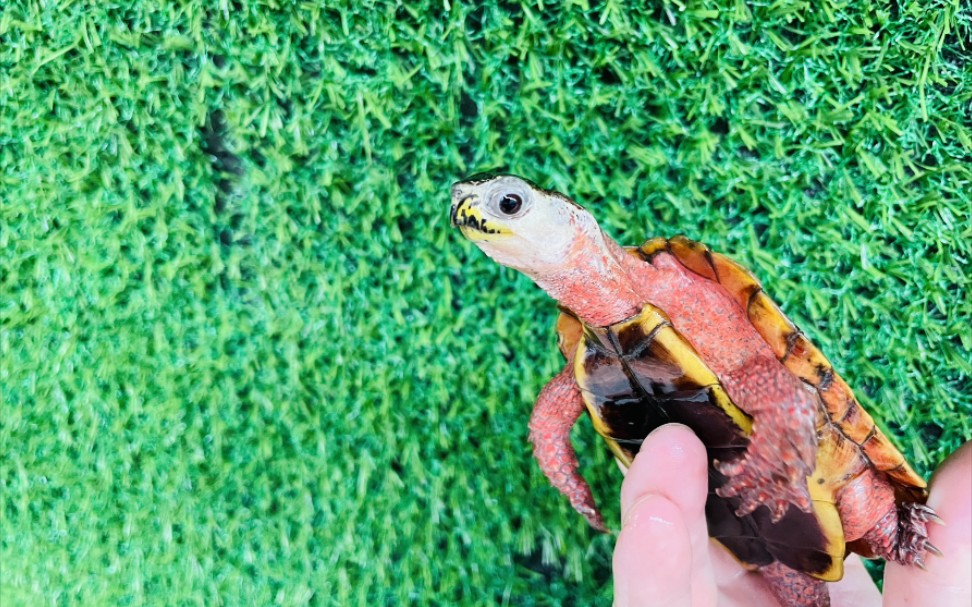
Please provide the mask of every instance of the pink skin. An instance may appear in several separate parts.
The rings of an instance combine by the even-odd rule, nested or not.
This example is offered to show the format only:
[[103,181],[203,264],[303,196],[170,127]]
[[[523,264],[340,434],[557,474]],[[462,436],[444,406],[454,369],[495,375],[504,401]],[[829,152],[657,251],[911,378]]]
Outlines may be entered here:
[[[615,607],[638,607],[656,605],[675,607],[780,607],[764,576],[749,572],[707,537],[703,508],[706,489],[706,456],[703,446],[689,429],[676,425],[664,426],[650,434],[629,470],[621,490],[622,527],[614,552]],[[890,562],[886,568],[883,598],[871,581],[859,557],[852,555],[845,561],[845,576],[841,581],[828,585],[833,607],[895,607],[933,605],[937,607],[967,607],[972,601],[972,472],[972,442],[948,458],[932,480],[929,504],[948,521],[948,526],[933,525],[929,530],[931,541],[949,556],[928,561],[926,570]]]
[[885,475],[874,469],[869,469],[845,486],[839,493],[837,502],[846,541],[850,542],[861,539],[867,547],[867,554],[881,557],[890,561],[912,565],[925,566],[925,552],[929,551],[941,555],[940,551],[928,538],[929,528],[928,521],[943,521],[930,506],[917,503],[905,503],[887,509],[875,508],[872,504],[895,504],[894,488]]
[[595,529],[606,532],[606,527],[596,507],[590,488],[579,475],[577,458],[570,442],[570,429],[586,409],[573,378],[572,369],[569,365],[548,383],[539,396],[530,421],[530,440],[534,445],[534,455],[541,469],[550,482],[567,496],[575,510],[583,515]]

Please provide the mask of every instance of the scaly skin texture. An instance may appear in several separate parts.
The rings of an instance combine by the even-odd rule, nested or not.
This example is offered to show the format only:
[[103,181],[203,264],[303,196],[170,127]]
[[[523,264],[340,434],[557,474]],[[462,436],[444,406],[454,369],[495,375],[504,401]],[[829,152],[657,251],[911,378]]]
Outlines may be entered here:
[[927,552],[941,555],[940,551],[928,542],[927,522],[940,520],[931,508],[923,504],[913,503],[904,503],[895,508],[892,501],[892,506],[876,525],[861,538],[876,555],[899,563],[924,567],[924,558]]
[[[651,265],[632,257],[619,248],[610,259],[596,259],[582,271],[610,267],[616,271],[601,289],[592,289],[578,277],[563,275],[557,277],[558,299],[587,323],[601,326],[614,324],[638,312],[647,301],[665,310],[676,327],[695,347],[716,373],[734,402],[754,418],[752,441],[744,459],[716,464],[731,480],[718,492],[725,497],[738,496],[743,499],[737,514],[744,515],[765,504],[777,521],[790,505],[810,511],[810,500],[805,481],[815,463],[817,447],[816,426],[821,414],[816,396],[778,361],[735,302],[716,284],[692,274],[667,254],[657,255]],[[925,506],[903,505],[900,517],[891,485],[883,473],[868,468],[838,496],[838,505],[849,541],[860,538],[873,554],[899,562],[918,563],[928,548],[925,524],[933,515]],[[530,427],[544,426],[546,435],[558,440],[534,439],[537,456],[552,483],[582,507],[577,509],[598,528],[603,527],[586,483],[577,473],[576,456],[567,443],[572,418],[559,432],[553,419],[541,423],[553,394],[569,394],[565,376],[570,370],[571,364],[543,390]],[[798,607],[822,607],[831,604],[825,583],[777,563],[760,570],[782,603]],[[563,456],[570,465],[562,466],[555,460]]]
[[601,249],[584,250],[582,239],[571,252],[572,260],[568,270],[538,283],[587,323],[594,326],[613,325],[640,311],[645,303],[652,303],[667,313],[676,329],[689,340],[720,379],[732,400],[754,418],[754,433],[750,447],[742,460],[720,463],[720,471],[731,478],[720,494],[726,497],[739,496],[743,500],[738,513],[745,514],[764,504],[769,508],[777,521],[791,504],[809,512],[810,500],[805,480],[815,462],[817,403],[800,381],[779,362],[740,308],[720,286],[687,270],[669,254],[657,255],[650,264],[631,255],[610,239],[606,239]]
[[928,542],[927,522],[941,522],[932,509],[923,504],[911,503],[896,504],[893,487],[884,474],[872,469],[868,469],[842,489],[838,496],[837,502],[846,541],[853,542],[860,539],[863,547],[858,545],[858,550],[869,556],[877,556],[900,563],[923,566],[926,553],[939,554],[938,549]]
[[591,526],[601,531],[606,531],[602,517],[597,509],[589,486],[578,471],[578,461],[570,439],[570,429],[586,408],[573,377],[572,365],[568,365],[548,383],[538,397],[530,422],[530,440],[534,447],[534,455],[541,469],[552,485],[567,497],[574,508],[585,517]]
[[716,492],[723,497],[741,496],[742,502],[736,511],[739,516],[745,516],[763,504],[770,509],[774,521],[780,520],[791,503],[805,512],[810,512],[811,505],[805,479],[811,473],[817,450],[815,423],[817,409],[815,401],[799,379],[789,373],[778,373],[779,362],[774,358],[757,356],[722,379],[724,385],[734,387],[730,394],[754,419],[752,440],[744,459],[731,462],[717,462],[718,470],[730,478],[728,482]]
[[[623,268],[606,281],[610,288],[591,290],[590,282],[561,280],[558,299],[589,324],[605,326],[616,323],[638,312],[647,301],[667,311],[675,327],[688,338],[715,372],[734,401],[754,418],[752,441],[743,460],[718,463],[720,471],[730,478],[719,495],[742,497],[738,513],[742,516],[765,504],[777,521],[791,505],[809,512],[810,498],[805,482],[816,459],[816,433],[817,403],[802,383],[779,363],[740,309],[719,286],[704,280],[695,281],[671,256],[659,255],[653,265],[633,258],[615,245],[616,249],[610,259],[594,259],[593,266]],[[569,429],[577,417],[560,416],[571,421],[558,431],[546,411],[562,412],[564,408],[550,403],[563,403],[572,390],[564,384],[572,380],[570,363],[541,393],[531,421],[531,439],[538,434],[532,429],[543,426],[546,436],[558,438],[534,439],[537,457],[552,484],[583,506],[577,509],[597,528],[604,528],[586,485],[577,472],[575,454],[569,446]],[[825,583],[777,563],[761,571],[783,604],[798,607],[826,607],[830,602]],[[566,457],[566,464],[555,461],[559,457]],[[596,295],[610,298],[601,301]]]
[[[846,485],[837,496],[837,504],[846,541],[853,542],[862,538],[884,518],[894,512],[894,489],[884,474],[872,469],[866,469],[863,473]],[[878,555],[875,549],[868,557]],[[872,504],[877,504],[880,508],[875,508]]]
[[796,571],[778,563],[775,563],[760,569],[760,572],[769,583],[781,604],[788,607],[829,607],[831,603],[829,593],[825,583],[810,576]]

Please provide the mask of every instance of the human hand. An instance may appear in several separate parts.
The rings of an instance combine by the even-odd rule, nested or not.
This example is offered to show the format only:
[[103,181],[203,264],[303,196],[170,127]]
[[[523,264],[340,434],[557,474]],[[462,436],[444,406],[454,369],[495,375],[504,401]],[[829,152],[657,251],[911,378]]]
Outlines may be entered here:
[[[727,551],[708,537],[704,511],[707,488],[707,458],[701,442],[684,426],[672,424],[655,430],[646,440],[628,472],[621,490],[622,529],[614,552],[615,607],[701,607],[716,606],[776,607],[780,606],[760,575],[745,570]],[[933,478],[928,504],[946,521],[946,526],[930,525],[929,539],[945,556],[926,558],[926,571],[893,563],[887,564],[883,597],[874,585],[857,554],[849,556],[845,562],[845,577],[829,586],[833,606],[890,607],[932,604],[944,607],[968,607],[972,600],[972,448],[970,441],[945,461]]]

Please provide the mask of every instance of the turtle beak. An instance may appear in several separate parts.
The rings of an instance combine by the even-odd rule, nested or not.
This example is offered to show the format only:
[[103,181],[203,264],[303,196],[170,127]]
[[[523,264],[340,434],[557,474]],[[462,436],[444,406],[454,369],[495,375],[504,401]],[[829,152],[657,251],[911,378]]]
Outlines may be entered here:
[[458,220],[458,212],[461,207],[468,203],[469,199],[461,183],[457,183],[452,186],[451,193],[451,199],[450,222],[453,227],[460,227],[460,224]]
[[481,208],[479,195],[471,188],[462,183],[458,183],[452,186],[451,195],[452,202],[450,213],[450,219],[452,227],[458,227],[465,237],[473,241],[487,239],[490,235],[505,234],[510,233],[508,229],[501,227],[492,221],[488,223]]

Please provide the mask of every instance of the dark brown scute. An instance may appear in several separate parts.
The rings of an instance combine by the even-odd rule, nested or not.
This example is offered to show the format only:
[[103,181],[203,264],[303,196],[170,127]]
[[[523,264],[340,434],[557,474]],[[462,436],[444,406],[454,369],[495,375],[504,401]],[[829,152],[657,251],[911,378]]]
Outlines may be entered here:
[[[681,423],[692,429],[705,444],[710,461],[732,461],[743,456],[749,440],[746,434],[716,402],[715,391],[723,391],[720,385],[702,385],[689,381],[682,364],[686,352],[670,352],[658,337],[661,331],[674,331],[667,322],[661,321],[656,325],[638,322],[622,323],[618,331],[588,328],[580,345],[586,352],[579,381],[599,430],[617,443],[620,450],[634,458],[645,436],[660,425],[671,422]],[[706,511],[710,534],[726,546],[744,563],[759,566],[778,561],[808,573],[821,573],[832,567],[833,562],[827,551],[827,539],[814,515],[793,508],[777,523],[772,522],[769,511],[763,507],[744,517],[736,517],[739,498],[721,498],[715,493],[727,480],[710,463],[709,488]]]
[[653,429],[667,422],[664,408],[645,407],[646,394],[637,383],[633,384],[630,374],[616,354],[589,339],[585,339],[582,345],[585,349],[584,368],[586,379],[581,387],[587,397],[588,404],[594,408],[593,414],[604,424],[611,438],[622,441],[641,440]]
[[663,322],[654,327],[647,333],[640,324],[634,324],[627,326],[622,330],[618,332],[610,332],[616,341],[615,345],[618,352],[625,352],[624,356],[629,358],[636,357],[654,344],[658,332],[666,327],[672,327],[671,322]]
[[[797,570],[812,574],[821,574],[830,568],[832,561],[827,551],[827,540],[814,516],[791,507],[779,522],[773,523],[769,511],[763,507],[744,517],[736,517],[734,513],[739,504],[738,498],[727,499],[719,498],[711,492],[706,504],[706,514],[710,536],[716,538],[734,553],[743,562],[759,566],[769,564],[775,560]],[[722,486],[726,478],[710,468],[710,488]]]
[[797,330],[788,334],[786,337],[786,349],[783,357],[781,358],[781,362],[785,362],[789,358],[798,342],[803,335],[802,331]]

